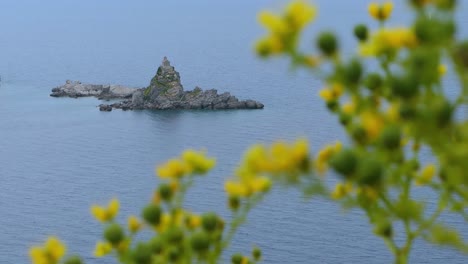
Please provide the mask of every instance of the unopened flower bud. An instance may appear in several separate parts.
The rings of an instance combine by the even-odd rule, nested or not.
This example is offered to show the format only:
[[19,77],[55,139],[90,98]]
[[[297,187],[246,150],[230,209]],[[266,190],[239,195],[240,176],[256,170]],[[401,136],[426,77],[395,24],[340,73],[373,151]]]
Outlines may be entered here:
[[154,204],[150,204],[144,208],[143,211],[142,215],[145,220],[150,224],[152,225],[156,225],[160,223],[161,215],[162,214],[161,209],[160,207]]
[[133,253],[132,251],[132,258],[134,261],[134,263],[151,263],[152,255],[152,253],[151,246],[143,243],[139,243],[136,247],[134,251]]
[[105,229],[104,234],[104,238],[114,246],[117,246],[124,238],[124,234],[123,230],[121,226],[117,224],[111,224]]
[[202,216],[202,223],[203,229],[207,231],[207,232],[211,232],[215,230],[217,226],[218,222],[218,216],[214,213],[207,213]]
[[242,263],[243,255],[239,253],[235,253],[237,254],[232,255],[231,260],[232,264],[240,264]]
[[83,262],[80,257],[76,256],[72,256],[68,258],[64,263],[65,264],[83,264]]
[[358,176],[358,181],[360,184],[373,186],[378,184],[381,180],[383,172],[383,167],[381,163],[381,162],[374,158],[369,158],[365,159],[361,159],[360,164],[357,172]]
[[262,253],[260,248],[256,247],[254,247],[252,253],[252,255],[255,261],[259,261],[261,259]]
[[370,90],[376,90],[380,87],[381,87],[383,82],[381,77],[379,74],[375,73],[371,73],[365,78],[364,85]]
[[210,240],[208,234],[205,232],[197,232],[199,233],[195,233],[191,238],[190,242],[192,247],[194,251],[201,253],[201,252],[205,252],[209,248],[210,244]]
[[368,30],[366,26],[367,25],[361,24],[357,25],[356,25],[354,29],[354,34],[359,41],[363,42],[367,40],[368,36]]
[[320,50],[324,55],[329,56],[333,56],[336,52],[338,48],[338,43],[336,38],[334,34],[330,32],[324,32],[319,35],[317,42],[317,45]]
[[163,200],[167,201],[171,199],[173,194],[172,188],[167,184],[163,184],[159,186],[159,190],[158,191],[160,195],[160,196]]
[[400,146],[401,138],[401,131],[399,127],[395,125],[389,125],[383,129],[382,133],[380,137],[380,141],[383,147],[387,148],[388,149],[395,149],[399,147]]
[[357,156],[356,155],[352,150],[348,149],[344,149],[333,156],[330,162],[331,167],[337,172],[341,174],[346,177],[347,176],[349,176],[354,173],[355,170],[357,166],[358,160]]

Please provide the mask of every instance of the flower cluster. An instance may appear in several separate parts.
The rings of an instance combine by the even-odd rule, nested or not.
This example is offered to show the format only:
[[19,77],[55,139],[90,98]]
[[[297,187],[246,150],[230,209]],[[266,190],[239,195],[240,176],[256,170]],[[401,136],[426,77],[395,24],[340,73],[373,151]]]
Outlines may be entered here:
[[393,10],[393,3],[391,2],[386,2],[382,4],[374,3],[369,4],[368,10],[370,15],[374,18],[380,21],[384,21],[388,19],[390,16]]
[[278,178],[282,176],[285,181],[295,181],[301,173],[308,173],[310,165],[308,142],[304,139],[298,139],[295,143],[291,144],[281,141],[276,142],[269,147],[258,144],[251,147],[246,153],[242,162],[236,171],[234,178],[225,182],[225,189],[230,197],[248,197],[257,193],[265,193],[271,188],[271,180],[268,176],[272,176]]
[[104,223],[107,222],[111,221],[115,218],[119,211],[120,205],[118,199],[114,198],[109,202],[107,206],[93,205],[91,208],[91,212],[94,217],[99,221]]
[[[62,260],[66,253],[66,247],[56,236],[52,236],[47,239],[43,246],[35,246],[31,247],[29,253],[31,260],[33,264],[58,264]],[[80,258],[76,256],[72,256],[65,259],[64,264],[81,264],[82,262]]]
[[198,174],[206,174],[209,170],[215,166],[215,159],[206,157],[205,153],[189,149],[189,150],[184,151],[180,158],[175,158],[170,160],[164,164],[157,167],[156,172],[162,179],[177,179],[182,177],[193,173]]
[[319,175],[323,175],[328,169],[328,163],[331,158],[335,153],[339,152],[342,148],[342,143],[338,141],[334,144],[325,146],[324,148],[320,150],[315,161],[315,168],[319,174]]
[[316,9],[305,1],[297,0],[290,3],[286,8],[284,14],[280,15],[277,15],[271,12],[265,11],[260,13],[258,17],[259,21],[269,32],[269,34],[258,42],[256,48],[259,54],[264,56],[281,53],[287,51],[291,51],[297,46],[297,37],[304,27],[314,19],[316,13]]
[[[453,16],[457,0],[410,0],[410,5],[414,8],[415,18],[411,25],[392,27],[386,25],[394,9],[393,1],[371,2],[368,6],[368,14],[379,22],[377,28],[370,29],[366,24],[358,24],[352,29],[357,41],[357,52],[348,58],[340,54],[340,42],[333,32],[326,31],[319,34],[315,41],[319,54],[311,54],[292,45],[292,50],[280,49],[275,52],[290,56],[295,66],[301,66],[319,73],[327,86],[318,93],[332,114],[336,115],[350,138],[345,148],[340,144],[328,145],[317,154],[313,168],[320,175],[324,175],[330,167],[333,175],[338,177],[338,183],[330,190],[326,184],[312,186],[315,194],[324,194],[340,202],[347,207],[358,207],[366,213],[377,235],[383,238],[394,254],[397,263],[405,263],[414,239],[419,236],[429,238],[432,243],[444,243],[465,251],[467,244],[461,241],[455,232],[440,227],[436,222],[440,214],[450,207],[468,220],[465,210],[468,193],[468,181],[464,176],[468,167],[461,157],[467,154],[468,140],[468,126],[463,118],[455,119],[454,114],[456,110],[466,106],[468,90],[468,41],[457,40],[455,20]],[[437,209],[430,215],[421,212],[425,201],[412,199],[412,191],[415,187],[430,188],[440,193]],[[442,86],[444,76],[458,74],[461,87],[454,98],[448,98]],[[405,226],[407,241],[397,244],[394,239],[393,225],[399,221]],[[436,161],[420,169],[421,148],[429,150]],[[282,48],[298,38],[277,38],[277,46]],[[301,180],[306,177],[300,177],[296,186],[303,189]],[[450,236],[441,237],[441,230],[447,231]],[[268,163],[257,159],[263,169]],[[447,60],[452,64],[452,70],[446,66]],[[258,50],[260,56],[270,55]],[[273,183],[278,179],[272,177]]]
[[[126,227],[116,221],[120,206],[119,200],[115,198],[111,199],[106,205],[91,205],[91,213],[97,221],[103,224],[103,239],[97,242],[94,251],[94,256],[99,258],[113,254],[120,263],[136,263],[143,264],[166,263],[189,263],[194,262],[217,263],[220,259],[223,252],[231,240],[233,234],[239,222],[243,221],[245,215],[233,217],[230,227],[231,232],[225,233],[225,220],[213,212],[199,214],[191,212],[183,208],[184,196],[188,189],[192,184],[195,176],[207,174],[215,165],[215,159],[207,156],[204,151],[186,150],[179,157],[171,159],[162,165],[157,166],[156,172],[161,182],[154,192],[153,198],[141,211],[140,216],[131,215],[127,219]],[[50,237],[43,247],[36,246],[31,248],[30,254],[33,264],[59,264],[65,254],[66,247],[56,237]],[[261,250],[255,247],[250,257],[235,253],[232,258],[233,263],[251,263],[261,261]],[[251,181],[251,186],[255,191],[258,189],[265,190],[270,183],[259,179]],[[148,241],[137,239],[137,235],[144,230],[154,233]],[[64,264],[82,264],[81,258],[73,256],[65,260]]]
[[372,33],[368,41],[367,42],[363,42],[360,48],[360,53],[364,56],[377,56],[391,54],[395,54],[399,50],[403,48],[413,48],[417,46],[417,39],[415,34],[413,30],[408,28],[400,27],[394,28],[383,28],[379,29]]

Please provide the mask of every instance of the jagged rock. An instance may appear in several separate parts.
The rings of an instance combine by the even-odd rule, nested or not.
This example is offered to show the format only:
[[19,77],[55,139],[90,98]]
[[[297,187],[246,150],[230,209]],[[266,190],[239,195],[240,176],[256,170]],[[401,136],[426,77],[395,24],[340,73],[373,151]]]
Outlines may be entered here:
[[179,100],[183,93],[183,88],[180,81],[180,76],[178,72],[172,67],[166,57],[164,57],[162,64],[158,69],[156,74],[151,81],[149,87],[147,88],[149,91],[149,99],[156,99],[161,97],[165,97],[169,100]]
[[108,112],[112,111],[112,106],[104,104],[100,104],[102,105],[99,105],[99,110],[102,111],[108,111]]
[[144,94],[143,90],[138,90],[132,95],[132,99],[131,104],[132,104],[134,108],[139,109],[144,107]]
[[112,99],[131,98],[133,94],[138,89],[124,86],[120,85],[103,85],[87,84],[83,84],[79,81],[73,81],[67,80],[65,84],[61,86],[54,88],[49,96],[58,97],[70,97],[74,98],[94,96],[100,99]]
[[161,65],[147,88],[140,89],[136,89],[118,85],[101,85],[83,84],[67,80],[65,85],[52,89],[51,96],[58,97],[66,96],[71,97],[95,96],[101,99],[106,99],[125,98],[126,100],[117,103],[109,104],[102,104],[99,106],[101,111],[109,111],[113,108],[125,110],[142,109],[155,109],[159,110],[174,109],[209,109],[213,110],[224,109],[260,109],[264,107],[262,103],[252,100],[248,100],[242,101],[227,92],[219,94],[216,89],[203,90],[197,86],[193,91],[184,91],[180,78],[180,75],[165,57],[164,58]]
[[[184,91],[180,79],[180,75],[164,56],[162,64],[158,69],[155,76],[146,90],[143,95],[139,94],[134,94],[132,101],[143,102],[143,108],[152,109],[251,109],[264,108],[263,104],[252,100],[240,101],[234,96],[227,92],[220,94],[215,89],[203,90],[197,86],[193,91]],[[144,97],[142,99],[137,97]]]

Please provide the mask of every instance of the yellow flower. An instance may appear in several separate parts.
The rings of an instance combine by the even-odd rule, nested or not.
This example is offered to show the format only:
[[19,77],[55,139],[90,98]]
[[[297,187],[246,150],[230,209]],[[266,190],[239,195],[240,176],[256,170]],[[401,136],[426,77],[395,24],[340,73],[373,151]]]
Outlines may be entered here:
[[46,251],[50,254],[49,255],[52,259],[57,261],[65,255],[66,249],[65,245],[56,237],[50,237],[47,241],[45,247]]
[[153,194],[152,199],[152,203],[157,204],[155,205],[159,205],[161,201],[161,197],[159,191],[155,191]]
[[283,157],[281,156],[288,152],[288,146],[286,142],[282,141],[276,141],[278,142],[274,142],[271,146],[271,153],[273,157]]
[[342,111],[347,114],[353,114],[356,110],[356,104],[352,101],[348,101],[350,102],[345,103],[342,108]]
[[318,158],[315,162],[315,168],[319,175],[322,176],[325,174],[328,168],[328,164],[325,162],[319,159]]
[[336,200],[342,199],[344,197],[352,191],[352,184],[349,182],[345,183],[339,183],[335,185],[335,188],[331,195],[332,198]]
[[328,168],[328,162],[333,154],[338,152],[341,150],[342,146],[341,142],[337,141],[334,145],[328,145],[324,147],[324,148],[320,150],[315,161],[315,166],[317,171],[321,176],[325,173]]
[[331,89],[333,93],[333,94],[336,98],[340,97],[343,93],[344,89],[343,85],[340,83],[333,83],[331,87]]
[[31,260],[33,264],[49,264],[49,261],[46,252],[44,252],[42,248],[37,246],[34,246],[30,248],[29,253]]
[[366,56],[377,56],[385,53],[391,51],[395,51],[399,49],[404,47],[411,48],[417,45],[417,39],[414,33],[411,29],[399,27],[394,28],[383,28],[373,32],[368,42],[360,46],[360,51],[361,55]]
[[287,6],[286,11],[286,16],[287,20],[291,23],[291,26],[298,30],[301,29],[315,18],[316,14],[316,8],[305,1],[293,1]]
[[163,213],[161,217],[160,222],[156,225],[152,225],[153,229],[160,233],[162,233],[172,227],[182,227],[187,224],[187,220],[188,214],[187,212],[179,208],[175,208],[169,213]]
[[267,192],[270,189],[271,185],[271,181],[269,178],[265,177],[258,177],[251,179],[248,184],[250,188],[253,193],[263,192]]
[[202,221],[200,216],[198,215],[193,214],[189,216],[188,222],[188,226],[193,229],[199,227],[201,225],[201,221]]
[[142,225],[142,224],[136,216],[130,216],[128,219],[127,226],[128,224],[128,229],[133,233],[137,232],[141,229]]
[[38,246],[34,246],[30,249],[29,253],[33,264],[53,264],[58,263],[61,258],[65,255],[66,251],[66,246],[56,237],[53,236],[48,238],[43,247]]
[[267,154],[266,150],[264,146],[260,144],[256,144],[251,147],[248,150],[244,156],[243,166],[244,164],[245,166],[244,170],[240,169],[238,174],[244,174],[245,171],[250,172],[268,171],[270,167],[269,161],[267,159]]
[[393,28],[386,30],[382,30],[380,36],[377,36],[377,38],[381,37],[383,39],[380,41],[386,41],[389,46],[393,48],[408,47],[413,47],[416,45],[417,41],[416,37],[414,33],[411,29],[405,28]]
[[294,39],[294,34],[296,34],[314,18],[316,12],[315,8],[304,1],[294,1],[288,5],[284,14],[280,15],[267,11],[263,11],[259,13],[258,18],[259,23],[269,31],[268,35],[257,42],[255,47],[258,54],[262,56],[266,56],[274,54],[279,54],[285,50],[285,46],[289,46]]
[[99,221],[101,222],[105,222],[113,220],[118,213],[120,205],[118,200],[115,198],[113,198],[106,207],[104,207],[97,205],[93,205],[91,208],[91,212],[94,217]]
[[384,4],[380,5],[374,2],[374,3],[369,4],[368,9],[369,13],[373,18],[378,20],[381,21],[388,19],[392,12],[393,8],[393,3],[391,2],[385,2]]
[[341,149],[341,143],[338,142],[334,145],[329,145],[325,146],[322,150],[320,150],[318,155],[318,159],[322,161],[328,161],[334,153],[335,153]]
[[335,153],[340,151],[342,148],[342,143],[340,141],[336,141],[334,145],[333,146]]
[[179,178],[185,175],[189,170],[189,169],[185,163],[185,162],[181,161],[177,159],[172,159],[167,162],[157,167],[156,171],[160,178],[165,179],[175,178]]
[[203,152],[198,152],[194,150],[189,149],[189,150],[184,151],[182,155],[182,159],[188,166],[188,170],[196,173],[203,174],[207,173],[210,169],[214,167],[215,163],[215,159],[206,157],[205,153]]
[[373,188],[368,186],[364,186],[364,187],[358,189],[357,191],[358,195],[361,195],[368,199],[372,201],[375,201],[378,197],[378,192]]
[[375,113],[371,112],[364,112],[361,116],[362,125],[366,132],[366,134],[370,140],[372,140],[376,139],[379,135],[384,125],[384,121],[383,120],[380,116]]
[[267,37],[265,37],[259,40],[256,44],[256,50],[260,55],[264,55],[264,56],[272,54],[277,54],[281,53],[284,49],[284,47],[283,40],[278,35],[274,35],[274,34]]
[[236,175],[244,181],[257,177],[258,174],[265,173],[279,174],[302,170],[308,157],[308,143],[306,139],[299,139],[291,145],[283,141],[274,142],[268,149],[264,145],[258,144],[254,145],[247,151],[241,164],[236,171]]
[[250,194],[248,188],[244,185],[241,183],[234,181],[230,180],[226,182],[224,187],[226,192],[229,196],[236,196],[245,197],[249,195]]
[[420,175],[416,180],[416,184],[419,185],[424,185],[430,183],[435,175],[436,171],[436,168],[434,164],[429,164],[423,168]]
[[447,70],[447,68],[445,64],[440,64],[438,67],[438,72],[440,76],[444,76],[446,74]]
[[130,239],[125,239],[118,244],[116,249],[120,252],[123,252],[127,251],[130,245],[131,241]]
[[286,171],[287,169],[291,167],[291,160],[289,147],[286,142],[282,141],[278,141],[273,143],[270,148],[271,160],[270,162],[272,166],[272,172],[279,173]]
[[279,16],[275,14],[268,11],[263,11],[259,13],[258,18],[259,23],[269,30],[274,33],[280,34],[284,34],[285,33],[289,30],[287,25],[283,19]]
[[263,11],[259,13],[258,18],[259,23],[269,30],[273,34],[283,36],[291,32],[296,32],[300,30],[310,22],[313,20],[316,14],[316,8],[305,1],[299,1],[292,1],[286,8],[284,16],[278,15],[268,11]]
[[171,180],[169,183],[169,185],[171,189],[171,191],[175,193],[178,189],[179,191],[179,187],[180,183],[176,180]]
[[319,94],[322,99],[327,102],[338,99],[343,93],[344,88],[343,87],[340,83],[334,83],[330,86],[332,87],[327,87],[318,92],[320,93]]
[[334,99],[333,96],[332,91],[330,89],[326,88],[323,89],[319,91],[319,95],[324,101],[328,102]]
[[173,219],[170,214],[166,213],[164,213],[161,218],[161,220],[159,224],[157,225],[155,229],[159,232],[163,232],[168,229],[169,226],[171,226]]
[[102,242],[100,241],[96,244],[94,252],[94,256],[98,257],[102,257],[108,254],[112,251],[112,246],[111,244],[107,242]]
[[166,179],[178,179],[186,174],[195,173],[200,174],[204,174],[208,172],[215,164],[215,159],[206,156],[205,152],[201,151],[197,151],[190,149],[183,152],[180,159],[174,158],[156,168],[156,172],[161,178]]
[[302,138],[300,139],[299,139],[295,142],[291,151],[290,157],[297,163],[301,163],[308,157],[309,153],[309,149],[308,142],[306,139]]
[[373,3],[375,2],[368,4],[368,11],[371,16],[371,17],[376,18],[380,17],[379,16],[380,11],[380,7],[378,3]]
[[390,121],[395,122],[399,120],[400,118],[399,109],[400,107],[398,103],[393,103],[387,108],[386,115]]

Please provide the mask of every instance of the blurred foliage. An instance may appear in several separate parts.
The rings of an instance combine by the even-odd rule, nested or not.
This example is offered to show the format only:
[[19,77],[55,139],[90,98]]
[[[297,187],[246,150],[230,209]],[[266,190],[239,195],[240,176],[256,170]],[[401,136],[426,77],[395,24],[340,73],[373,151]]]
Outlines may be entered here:
[[[440,214],[450,212],[455,213],[468,220],[466,209],[468,202],[468,165],[465,161],[468,157],[468,123],[465,116],[455,118],[455,113],[465,110],[468,102],[468,41],[457,39],[454,16],[457,6],[456,0],[413,0],[407,1],[414,14],[411,26],[389,27],[385,24],[391,17],[393,6],[392,2],[370,3],[368,7],[369,15],[376,20],[378,27],[372,30],[365,24],[357,24],[349,32],[355,36],[357,45],[354,54],[346,57],[341,54],[339,37],[329,31],[320,33],[316,38],[316,52],[301,51],[298,44],[305,25],[295,26],[290,23],[290,9],[281,14],[265,13],[259,18],[269,33],[257,44],[257,53],[263,57],[283,55],[291,58],[293,65],[309,69],[320,77],[326,85],[319,93],[329,111],[335,115],[349,137],[351,143],[345,147],[330,145],[319,152],[314,168],[318,175],[324,175],[329,167],[339,182],[329,193],[330,197],[347,208],[358,208],[365,212],[376,234],[384,240],[395,257],[395,263],[406,263],[415,238],[422,238],[432,243],[453,247],[464,252],[468,252],[468,244],[462,240],[460,233],[442,222]],[[456,96],[448,97],[443,87],[443,80],[449,68],[453,76],[458,78],[459,86],[449,88]],[[431,190],[437,200],[436,208],[429,208],[423,199],[414,194],[419,189]],[[303,11],[314,7],[301,1],[291,4],[305,6],[296,9],[300,17],[315,12]],[[432,155],[434,162],[423,164],[427,159],[421,160],[421,149]],[[288,24],[288,31],[281,31],[276,28],[283,24]],[[399,222],[405,227],[401,230],[395,229]],[[396,240],[396,236],[405,237],[404,241]],[[270,16],[268,20],[262,18],[266,14]],[[279,45],[276,39],[282,40]]]
[[[258,144],[250,148],[230,179],[224,185],[232,216],[229,222],[214,212],[199,214],[183,209],[184,196],[196,177],[207,174],[215,164],[214,159],[201,152],[189,150],[155,169],[161,181],[155,192],[154,196],[139,216],[130,216],[126,226],[114,221],[119,209],[119,201],[113,198],[107,206],[93,205],[91,212],[97,220],[103,223],[103,240],[97,243],[94,253],[96,257],[113,256],[122,263],[189,263],[193,262],[218,263],[238,228],[245,220],[250,210],[263,199],[273,185],[280,184],[298,188],[306,195],[319,195],[332,199],[346,208],[355,208],[364,211],[375,234],[383,239],[394,256],[395,263],[407,263],[414,241],[418,239],[468,252],[468,245],[457,230],[442,221],[440,216],[445,213],[458,214],[468,222],[468,189],[468,123],[465,116],[459,117],[455,115],[468,104],[468,41],[457,39],[454,16],[457,6],[456,0],[408,0],[414,15],[412,25],[397,27],[385,26],[394,11],[392,2],[370,3],[368,7],[369,15],[376,20],[378,26],[375,30],[361,23],[349,30],[356,38],[356,48],[353,55],[345,58],[340,51],[340,38],[330,31],[322,32],[315,39],[316,51],[306,52],[299,49],[300,38],[304,29],[315,19],[316,7],[304,1],[292,1],[281,14],[267,11],[259,13],[259,21],[269,33],[257,42],[256,50],[260,57],[288,56],[294,66],[308,69],[324,81],[325,86],[319,93],[329,111],[335,116],[349,137],[349,145],[336,142],[326,146],[314,155],[310,152],[307,141],[303,139],[290,143],[280,141],[268,146]],[[82,263],[81,258],[74,256],[63,258],[66,252],[64,244],[54,237],[50,237],[44,245],[32,247],[29,253],[34,264]],[[231,258],[232,263],[257,263],[263,257],[260,249],[256,247],[248,254],[235,253]],[[449,98],[442,86],[448,69],[459,82],[459,87],[449,87],[455,96]],[[420,190],[434,193],[436,207],[432,208],[422,198],[414,194]],[[143,230],[153,231],[154,235],[149,241],[136,240],[135,235]],[[420,157],[422,149],[431,154],[434,162],[430,163]],[[327,176],[338,178],[338,183],[330,188]]]

